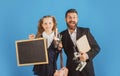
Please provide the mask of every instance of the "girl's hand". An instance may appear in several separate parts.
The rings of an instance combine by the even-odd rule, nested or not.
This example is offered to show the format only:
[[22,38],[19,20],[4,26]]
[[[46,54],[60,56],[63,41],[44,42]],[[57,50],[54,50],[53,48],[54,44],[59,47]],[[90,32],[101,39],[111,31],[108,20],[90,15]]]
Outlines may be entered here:
[[29,37],[29,39],[35,39],[35,35],[34,34],[30,34]]
[[61,40],[58,44],[58,50],[62,50],[62,46],[63,47]]
[[56,41],[60,40],[59,39],[59,37],[58,39],[55,35],[53,39]]

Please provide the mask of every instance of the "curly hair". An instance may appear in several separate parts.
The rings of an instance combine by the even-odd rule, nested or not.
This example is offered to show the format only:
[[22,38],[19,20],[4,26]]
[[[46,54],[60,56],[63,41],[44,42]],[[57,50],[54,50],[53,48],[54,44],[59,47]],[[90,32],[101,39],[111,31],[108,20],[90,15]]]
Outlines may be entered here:
[[37,37],[41,37],[42,32],[43,34],[44,28],[42,27],[43,21],[43,19],[46,18],[52,18],[53,22],[54,26],[53,24],[53,29],[52,29],[55,33],[57,25],[57,24],[56,20],[54,16],[47,15],[45,16],[44,16],[39,20],[38,25],[38,29],[36,37],[39,38]]

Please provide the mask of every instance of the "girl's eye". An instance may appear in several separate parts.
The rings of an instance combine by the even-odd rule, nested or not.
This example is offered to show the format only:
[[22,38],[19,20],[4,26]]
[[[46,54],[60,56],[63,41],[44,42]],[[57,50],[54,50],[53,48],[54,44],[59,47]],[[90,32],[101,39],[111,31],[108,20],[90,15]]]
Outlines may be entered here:
[[50,21],[49,24],[52,24]]
[[47,23],[44,23],[44,25],[47,25]]

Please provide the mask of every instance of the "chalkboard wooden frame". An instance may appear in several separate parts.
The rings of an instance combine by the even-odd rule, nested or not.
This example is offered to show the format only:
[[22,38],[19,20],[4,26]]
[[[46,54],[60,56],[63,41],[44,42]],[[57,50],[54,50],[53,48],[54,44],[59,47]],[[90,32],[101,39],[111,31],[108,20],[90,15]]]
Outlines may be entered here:
[[38,38],[36,39],[22,40],[20,40],[16,41],[16,49],[17,63],[18,66],[35,65],[42,64],[48,64],[48,55],[46,43],[46,39],[42,38]]

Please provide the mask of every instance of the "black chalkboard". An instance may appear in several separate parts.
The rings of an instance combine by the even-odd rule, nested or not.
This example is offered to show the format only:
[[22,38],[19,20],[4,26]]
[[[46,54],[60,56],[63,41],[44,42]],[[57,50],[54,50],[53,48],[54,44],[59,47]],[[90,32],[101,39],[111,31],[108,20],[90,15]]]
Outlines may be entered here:
[[22,40],[16,41],[16,53],[18,66],[32,65],[43,64],[48,64],[48,55],[46,45],[46,39],[42,38],[40,38],[38,39],[24,40]]

